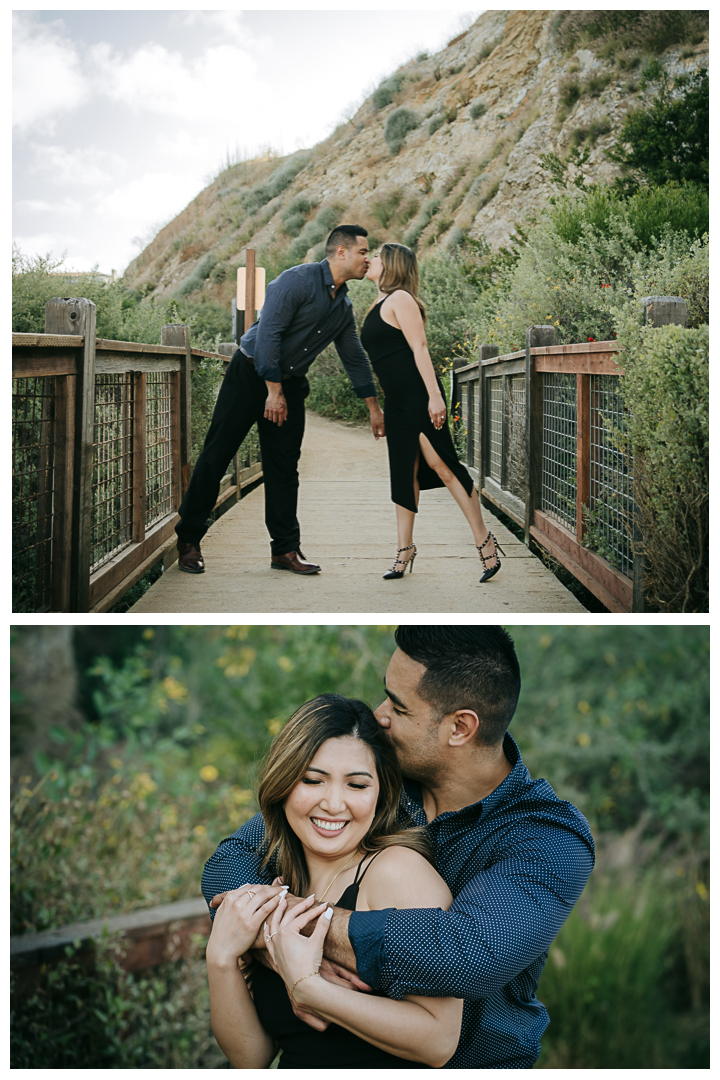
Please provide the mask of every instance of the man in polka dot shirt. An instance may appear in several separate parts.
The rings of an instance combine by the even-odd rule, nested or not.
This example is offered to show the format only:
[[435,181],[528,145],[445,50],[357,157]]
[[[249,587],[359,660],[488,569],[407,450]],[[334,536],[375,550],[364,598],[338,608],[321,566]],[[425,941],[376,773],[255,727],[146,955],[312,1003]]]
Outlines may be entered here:
[[[549,947],[582,891],[594,864],[594,845],[587,821],[572,804],[559,800],[546,780],[532,780],[507,727],[514,713],[520,689],[519,667],[511,637],[495,626],[401,627],[396,630],[396,648],[385,675],[386,698],[375,713],[396,749],[405,778],[404,801],[416,825],[425,825],[434,844],[437,867],[455,898],[450,910],[420,909],[346,912],[336,908],[325,945],[325,956],[394,1000],[410,994],[464,998],[462,1030],[456,1052],[445,1068],[531,1068],[540,1053],[540,1038],[549,1022],[547,1011],[535,995]],[[219,905],[222,892],[250,882],[271,881],[272,875],[259,869],[263,822],[259,814],[223,843],[205,866],[201,888],[209,904]],[[318,1027],[324,1020],[305,1017]]]

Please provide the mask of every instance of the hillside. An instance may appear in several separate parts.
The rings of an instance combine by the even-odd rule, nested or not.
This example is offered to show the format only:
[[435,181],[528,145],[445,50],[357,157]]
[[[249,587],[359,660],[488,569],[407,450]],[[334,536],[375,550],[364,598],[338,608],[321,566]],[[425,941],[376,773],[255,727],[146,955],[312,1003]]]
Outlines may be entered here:
[[[382,82],[351,118],[315,148],[284,157],[270,155],[229,166],[153,239],[127,269],[123,281],[141,294],[184,295],[228,306],[235,287],[235,269],[243,263],[245,246],[254,247],[270,278],[291,264],[321,257],[324,237],[340,220],[364,223],[373,242],[401,239],[421,252],[437,243],[453,249],[463,237],[484,238],[493,250],[505,245],[518,224],[543,205],[555,189],[539,158],[548,151],[565,157],[575,144],[591,151],[584,172],[592,180],[612,180],[618,171],[604,156],[627,111],[641,104],[640,74],[655,57],[671,76],[708,65],[707,22],[700,13],[648,12],[628,30],[594,32],[590,12],[489,11],[436,55],[420,55]],[[612,20],[612,13],[594,13]]]

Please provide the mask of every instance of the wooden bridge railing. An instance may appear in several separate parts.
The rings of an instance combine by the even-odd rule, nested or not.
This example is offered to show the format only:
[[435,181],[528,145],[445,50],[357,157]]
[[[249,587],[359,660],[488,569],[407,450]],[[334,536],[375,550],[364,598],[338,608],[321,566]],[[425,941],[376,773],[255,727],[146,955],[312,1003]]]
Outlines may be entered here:
[[[205,357],[228,360],[228,356],[191,348],[187,326],[164,326],[161,346],[95,339],[95,305],[84,299],[52,299],[46,306],[46,334],[13,334],[13,612],[99,612],[108,610],[149,568],[175,549],[174,524],[191,471],[191,373]],[[248,455],[241,449],[215,506],[237,499],[243,487],[261,477],[262,469],[256,453]]]
[[82,959],[92,962],[94,955],[94,942],[105,934],[122,934],[122,950],[118,961],[125,971],[138,971],[186,956],[194,934],[208,936],[211,926],[207,906],[203,898],[199,897],[174,902],[123,914],[72,924],[55,929],[14,936],[10,938],[10,962],[17,990],[28,992],[34,988],[41,970],[66,958],[66,949],[72,946]]
[[453,370],[454,400],[459,403],[466,429],[466,463],[474,476],[484,502],[496,506],[525,530],[525,543],[537,542],[614,612],[642,610],[639,561],[634,557],[632,541],[634,524],[633,461],[621,442],[625,419],[622,385],[623,370],[617,361],[618,346],[612,341],[555,346],[552,326],[529,328],[524,350],[500,356],[497,347],[482,345],[479,360]]

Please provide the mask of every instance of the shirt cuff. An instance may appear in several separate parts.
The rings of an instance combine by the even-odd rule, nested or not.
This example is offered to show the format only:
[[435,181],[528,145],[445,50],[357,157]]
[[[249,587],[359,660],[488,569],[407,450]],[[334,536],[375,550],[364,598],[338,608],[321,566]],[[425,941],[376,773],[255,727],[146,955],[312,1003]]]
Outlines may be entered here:
[[259,367],[257,360],[255,357],[255,368],[260,378],[266,381],[278,383],[282,381],[282,370],[278,367]]
[[362,399],[370,397],[377,397],[376,384],[373,383],[353,388],[357,397]]
[[392,909],[362,912],[353,912],[350,918],[348,931],[350,943],[355,953],[358,974],[362,980],[375,988],[379,987],[382,970],[387,962],[384,940],[387,919]]

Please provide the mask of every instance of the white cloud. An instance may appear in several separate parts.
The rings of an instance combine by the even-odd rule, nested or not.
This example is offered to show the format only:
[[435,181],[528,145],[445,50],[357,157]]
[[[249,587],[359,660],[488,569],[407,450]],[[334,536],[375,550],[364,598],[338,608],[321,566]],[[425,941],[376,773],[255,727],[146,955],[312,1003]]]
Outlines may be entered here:
[[70,197],[67,197],[57,202],[49,202],[45,200],[37,199],[18,200],[15,204],[15,208],[20,211],[31,213],[51,213],[66,217],[80,215],[84,205],[79,201]]
[[180,119],[206,122],[214,126],[219,104],[221,113],[233,108],[233,103],[238,101],[248,80],[238,80],[238,71],[251,78],[255,76],[257,64],[248,51],[238,46],[226,44],[208,48],[198,56],[190,58],[154,43],[143,46],[126,56],[115,54],[107,43],[100,43],[91,50],[91,58],[96,74],[96,90],[113,101],[139,112],[154,112]]
[[37,24],[32,13],[14,12],[13,20],[13,124],[22,129],[52,121],[58,114],[75,109],[88,100],[90,89],[89,81],[81,70],[79,57],[72,41],[62,34],[63,23],[59,20],[50,24]]
[[97,192],[94,201],[95,210],[110,226],[119,220],[132,223],[133,233],[162,218],[166,219],[171,212],[178,213],[198,193],[194,178],[187,178],[177,172],[148,171],[141,176],[136,176],[127,183],[110,189]]
[[69,150],[62,146],[33,143],[31,147],[33,154],[33,161],[29,171],[33,173],[48,173],[55,184],[69,184],[93,187],[117,178],[118,173],[125,173],[128,168],[126,160],[117,153],[93,148],[86,148]]

